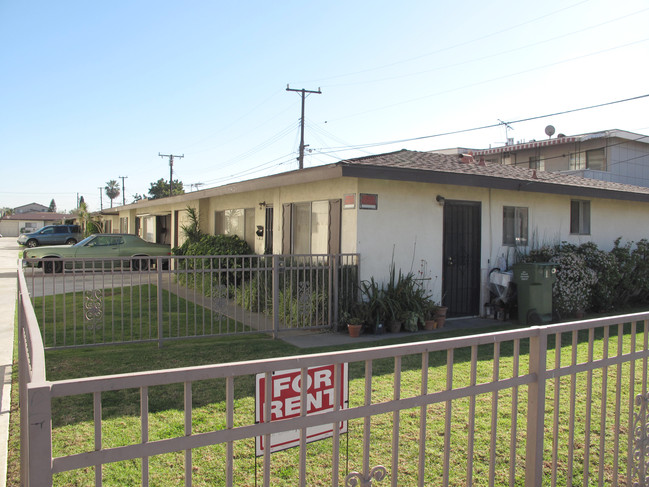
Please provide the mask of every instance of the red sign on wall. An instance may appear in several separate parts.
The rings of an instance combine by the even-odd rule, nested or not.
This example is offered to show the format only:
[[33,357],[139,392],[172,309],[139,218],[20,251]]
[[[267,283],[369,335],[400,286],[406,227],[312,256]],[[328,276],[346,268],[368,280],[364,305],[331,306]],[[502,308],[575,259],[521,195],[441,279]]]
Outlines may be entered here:
[[360,196],[359,209],[365,209],[378,210],[378,194],[371,194],[361,193]]
[[[276,421],[300,416],[301,373],[300,369],[273,372],[271,380],[271,404],[270,421]],[[326,365],[307,369],[307,415],[315,414],[333,411],[335,406],[334,381],[335,365]],[[300,430],[290,430],[270,435],[270,453],[280,451],[299,445]],[[265,422],[266,390],[266,375],[262,373],[256,376],[256,422]],[[340,375],[338,379],[341,389],[339,409],[346,409],[348,402],[348,363],[343,363],[340,368]],[[307,428],[307,443],[333,436],[333,428],[330,424]],[[264,436],[257,436],[256,441],[256,453],[259,457],[264,453],[266,446]],[[347,430],[347,421],[340,423],[339,431],[344,434]]]

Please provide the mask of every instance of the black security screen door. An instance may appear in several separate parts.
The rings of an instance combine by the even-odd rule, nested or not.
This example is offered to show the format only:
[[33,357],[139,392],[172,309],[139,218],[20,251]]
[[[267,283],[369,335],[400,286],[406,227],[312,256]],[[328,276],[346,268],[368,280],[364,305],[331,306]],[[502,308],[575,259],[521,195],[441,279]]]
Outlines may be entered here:
[[481,204],[476,202],[452,201],[446,200],[444,207],[443,236],[443,297],[442,304],[448,307],[448,316],[471,316],[478,315],[480,310],[479,300],[480,296],[480,259],[481,237]]

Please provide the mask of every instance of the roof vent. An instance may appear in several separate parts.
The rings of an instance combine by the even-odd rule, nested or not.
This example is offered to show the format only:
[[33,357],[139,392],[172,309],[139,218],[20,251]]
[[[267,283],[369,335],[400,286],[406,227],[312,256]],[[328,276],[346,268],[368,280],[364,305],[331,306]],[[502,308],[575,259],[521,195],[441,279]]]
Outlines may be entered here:
[[474,158],[472,153],[467,153],[469,154],[460,154],[460,162],[463,163],[470,163],[474,162]]

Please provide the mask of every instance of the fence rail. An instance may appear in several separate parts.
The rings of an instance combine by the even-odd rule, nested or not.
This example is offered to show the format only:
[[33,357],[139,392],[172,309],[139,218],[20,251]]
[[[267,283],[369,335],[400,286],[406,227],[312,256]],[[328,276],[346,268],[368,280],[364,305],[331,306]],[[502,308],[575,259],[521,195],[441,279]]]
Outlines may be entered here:
[[[24,485],[79,484],[99,485],[118,474],[122,484],[161,484],[165,469],[171,469],[169,485],[175,485],[181,475],[185,484],[248,485],[375,485],[530,485],[647,485],[647,371],[649,355],[649,313],[636,314],[440,340],[320,354],[47,382],[42,372],[42,348],[27,293],[25,280],[20,279],[21,412],[25,415],[22,434]],[[52,425],[52,414],[60,400],[69,407],[91,395],[87,441],[71,446]],[[265,397],[276,399],[272,378],[294,369],[299,377],[291,385],[309,384],[307,388],[297,387],[299,398],[284,406],[298,412],[291,418],[278,420],[281,405],[268,401],[256,405],[255,378],[265,378]],[[330,379],[333,399],[331,409],[314,415],[305,414],[312,399],[308,371],[326,365],[336,368]],[[298,431],[298,447],[272,455],[267,448],[259,459],[255,455],[255,439],[261,437],[268,444],[276,434]],[[180,387],[175,414],[150,407],[159,388]],[[136,418],[106,416],[101,410],[118,396],[121,408],[133,401],[140,413]],[[307,443],[312,428],[331,427],[332,437],[313,443]],[[264,408],[264,421],[256,422],[255,407]],[[339,405],[342,390],[348,390],[348,404]],[[136,398],[125,395],[128,390],[137,390]],[[338,373],[345,366],[349,375]]]
[[338,311],[346,309],[358,298],[359,259],[357,254],[322,255],[222,256],[88,259],[28,259],[24,260],[26,279],[46,349],[157,340],[161,347],[164,341],[182,338],[251,333],[276,333],[298,329],[332,329],[337,323]]

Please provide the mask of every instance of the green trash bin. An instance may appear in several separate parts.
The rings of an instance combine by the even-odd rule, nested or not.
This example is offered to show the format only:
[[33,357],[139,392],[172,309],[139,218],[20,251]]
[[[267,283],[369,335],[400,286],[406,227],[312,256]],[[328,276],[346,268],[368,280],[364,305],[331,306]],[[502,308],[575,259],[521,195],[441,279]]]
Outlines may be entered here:
[[518,304],[518,319],[520,324],[527,325],[537,325],[549,323],[552,321],[553,312],[552,307],[552,286],[556,279],[556,268],[554,264],[546,263],[526,263],[513,265],[514,279],[517,288]]

